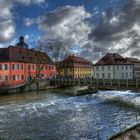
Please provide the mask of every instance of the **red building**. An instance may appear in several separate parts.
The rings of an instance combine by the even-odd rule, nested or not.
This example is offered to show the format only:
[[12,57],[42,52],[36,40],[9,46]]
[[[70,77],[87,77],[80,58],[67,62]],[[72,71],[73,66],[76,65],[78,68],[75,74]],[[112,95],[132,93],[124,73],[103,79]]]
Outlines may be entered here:
[[[28,47],[26,43],[24,45],[24,40],[23,42],[19,42],[16,46],[10,46],[7,48],[0,48],[0,86],[16,86],[22,84],[23,84],[29,80],[30,79],[32,79],[40,77],[43,79],[44,79],[57,76],[56,75],[56,68],[54,63],[46,53],[34,50],[35,49],[28,49]],[[20,43],[21,43],[19,46],[17,45]],[[26,47],[23,46],[26,45]],[[22,39],[24,39],[23,37]]]

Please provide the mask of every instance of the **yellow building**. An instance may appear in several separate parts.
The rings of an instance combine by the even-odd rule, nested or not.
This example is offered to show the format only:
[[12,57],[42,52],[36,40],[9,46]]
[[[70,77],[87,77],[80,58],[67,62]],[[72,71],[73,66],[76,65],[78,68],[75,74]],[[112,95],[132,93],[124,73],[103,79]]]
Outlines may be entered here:
[[87,77],[91,77],[92,73],[92,64],[91,62],[87,60],[82,57],[74,56],[75,55],[71,55],[69,56],[61,62],[59,63],[58,70],[58,74],[59,76],[68,77],[83,78]]

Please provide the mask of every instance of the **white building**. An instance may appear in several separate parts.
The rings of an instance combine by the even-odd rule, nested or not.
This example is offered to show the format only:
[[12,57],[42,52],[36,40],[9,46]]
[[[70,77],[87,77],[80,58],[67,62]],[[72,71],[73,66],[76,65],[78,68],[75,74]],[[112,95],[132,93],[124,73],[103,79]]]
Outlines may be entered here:
[[134,78],[136,79],[140,79],[140,60],[136,58],[129,58],[127,57],[126,59],[128,63],[130,63],[134,65]]
[[107,53],[104,57],[99,60],[94,66],[94,77],[97,79],[132,79],[134,78],[133,73],[134,68],[133,64],[127,62],[123,57],[116,53]]

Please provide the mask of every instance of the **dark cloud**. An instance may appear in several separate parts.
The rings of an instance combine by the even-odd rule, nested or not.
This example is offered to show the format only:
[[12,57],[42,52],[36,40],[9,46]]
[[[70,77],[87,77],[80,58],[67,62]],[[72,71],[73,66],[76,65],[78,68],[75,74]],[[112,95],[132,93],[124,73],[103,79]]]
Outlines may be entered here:
[[128,4],[126,4],[123,8],[118,11],[116,11],[114,12],[111,8],[106,10],[102,15],[102,16],[98,25],[92,32],[89,36],[90,38],[95,37],[95,38],[97,41],[104,40],[112,40],[116,39],[118,40],[120,39],[116,34],[120,33],[120,38],[122,33],[131,29],[136,23],[140,24],[139,22],[140,18],[139,16],[140,12],[140,5],[136,5],[136,1],[134,0],[130,0]]
[[[92,46],[88,46],[90,47],[94,47],[94,51],[93,53],[102,54],[100,53],[104,54],[111,51],[112,52],[114,51],[120,53],[125,56],[132,56],[137,57],[139,53],[135,52],[138,50],[138,52],[139,52],[140,48],[140,15],[140,1],[138,0],[129,0],[127,4],[125,5],[120,9],[116,11],[110,8],[103,12],[98,24],[95,28],[89,35],[89,40],[91,41],[92,39]],[[92,58],[92,53],[91,55]]]

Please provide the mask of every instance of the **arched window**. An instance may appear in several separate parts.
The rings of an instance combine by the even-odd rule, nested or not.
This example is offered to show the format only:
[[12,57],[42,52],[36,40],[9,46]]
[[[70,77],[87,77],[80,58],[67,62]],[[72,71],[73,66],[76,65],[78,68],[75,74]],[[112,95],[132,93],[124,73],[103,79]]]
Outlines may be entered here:
[[5,64],[5,70],[8,70],[8,66],[9,65]]
[[0,70],[2,70],[2,65],[0,63]]

